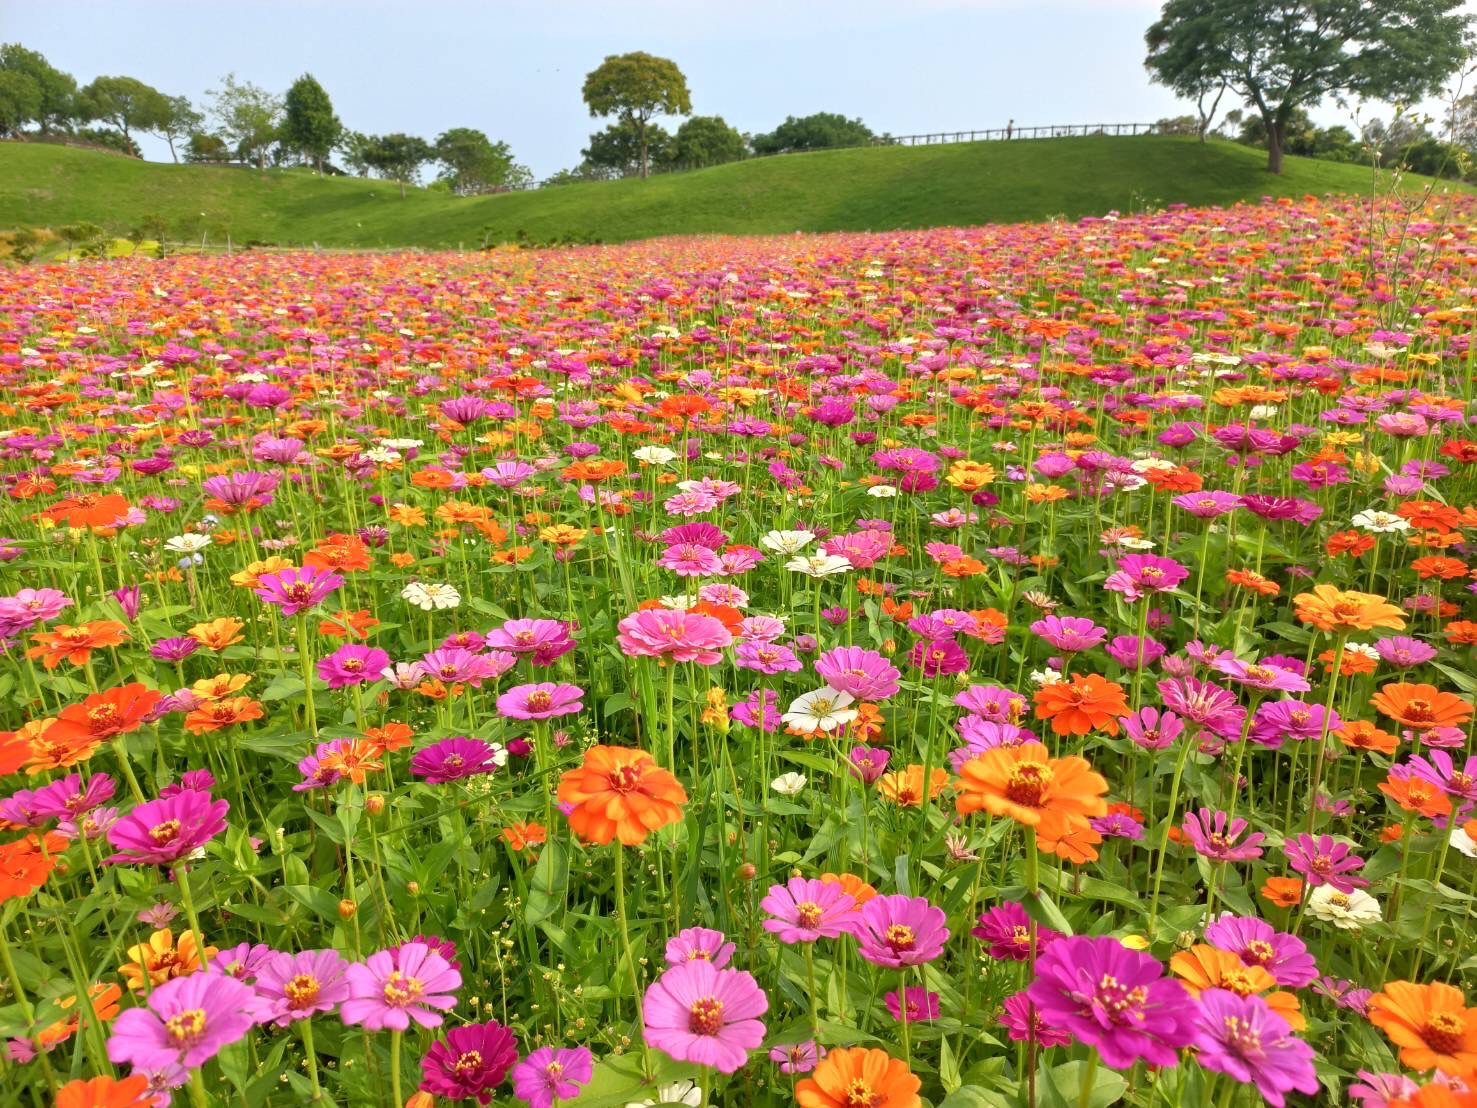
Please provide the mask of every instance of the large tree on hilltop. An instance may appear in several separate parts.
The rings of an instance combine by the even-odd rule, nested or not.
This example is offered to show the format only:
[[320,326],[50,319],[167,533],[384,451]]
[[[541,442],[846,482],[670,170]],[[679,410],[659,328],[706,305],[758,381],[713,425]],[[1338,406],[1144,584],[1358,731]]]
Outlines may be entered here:
[[685,77],[674,62],[641,52],[605,57],[601,65],[587,75],[582,92],[583,98],[593,117],[614,115],[635,137],[640,150],[640,173],[644,178],[649,171],[648,130],[651,119],[658,115],[688,115],[691,111],[691,100]]
[[1269,172],[1280,173],[1287,125],[1295,109],[1313,107],[1327,96],[1347,95],[1366,99],[1413,101],[1435,92],[1467,58],[1469,16],[1462,14],[1463,0],[1166,0],[1159,20],[1146,32],[1147,66],[1154,80],[1191,99],[1224,82],[1260,114],[1266,130]]
[[343,126],[335,113],[329,95],[310,74],[304,74],[291,85],[284,99],[284,113],[280,131],[281,138],[288,145],[310,158],[316,170],[321,173],[324,162],[342,134]]

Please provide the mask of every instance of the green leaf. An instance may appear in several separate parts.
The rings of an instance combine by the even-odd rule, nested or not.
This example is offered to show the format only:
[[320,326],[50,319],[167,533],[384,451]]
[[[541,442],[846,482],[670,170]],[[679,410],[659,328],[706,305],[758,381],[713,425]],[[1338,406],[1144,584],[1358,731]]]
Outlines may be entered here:
[[[1043,1100],[1047,1104],[1057,1104],[1061,1108],[1106,1108],[1122,1099],[1127,1089],[1127,1082],[1117,1072],[1099,1067],[1089,1075],[1091,1063],[1076,1059],[1042,1071],[1041,1091],[1051,1090]],[[1082,1099],[1084,1085],[1090,1078],[1092,1082],[1091,1089],[1086,1100]],[[1051,1094],[1055,1094],[1056,1100],[1052,1099]]]
[[1038,922],[1067,935],[1073,934],[1073,928],[1048,894],[1039,891],[1036,895],[1027,894],[1022,901],[1022,905],[1028,914]]
[[525,914],[525,923],[531,926],[547,919],[555,913],[563,902],[568,884],[568,859],[565,847],[556,840],[546,843],[534,869]]
[[288,895],[326,920],[337,921],[339,899],[327,890],[310,885],[291,885],[283,887]]

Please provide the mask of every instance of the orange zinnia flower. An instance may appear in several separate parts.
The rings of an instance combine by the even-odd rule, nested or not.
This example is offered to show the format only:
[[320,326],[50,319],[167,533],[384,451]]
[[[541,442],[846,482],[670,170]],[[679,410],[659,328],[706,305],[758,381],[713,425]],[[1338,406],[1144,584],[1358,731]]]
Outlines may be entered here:
[[514,851],[521,851],[532,845],[539,845],[546,841],[547,831],[543,825],[535,822],[515,822],[502,829],[502,837]]
[[851,874],[843,874],[823,873],[818,876],[823,883],[839,885],[844,893],[852,897],[857,908],[878,895],[877,890],[863,879]]
[[[886,773],[877,781],[877,788],[885,798],[903,807],[922,807],[924,799],[923,794],[924,768],[921,764],[908,765],[904,770]],[[946,770],[936,767],[931,772],[928,799],[936,798],[949,783],[949,775]]]
[[39,644],[26,650],[27,658],[41,658],[46,669],[54,669],[64,660],[79,667],[87,664],[94,649],[120,645],[127,640],[125,624],[99,619],[78,626],[58,625],[53,631],[32,634],[32,641]]
[[1477,645],[1477,622],[1464,620],[1450,622],[1444,629],[1444,633],[1451,645]]
[[648,753],[633,749],[601,745],[586,750],[582,767],[565,772],[559,782],[557,796],[561,803],[574,805],[568,817],[571,828],[585,842],[604,845],[616,838],[625,846],[641,845],[652,830],[680,821],[688,796],[674,775],[658,766]]
[[1469,1079],[1477,1072],[1477,1010],[1468,1008],[1461,990],[1444,983],[1417,984],[1406,981],[1393,981],[1369,1000],[1369,1018],[1399,1049],[1399,1059],[1405,1066],[1418,1071],[1436,1069],[1448,1075]]
[[56,1095],[55,1108],[134,1108],[143,1103],[149,1086],[147,1076],[135,1075],[121,1079],[116,1079],[110,1076],[100,1076],[89,1079],[77,1079],[59,1088]]
[[795,1089],[796,1102],[802,1108],[853,1108],[859,1104],[879,1108],[920,1108],[922,1102],[917,1093],[922,1084],[903,1060],[893,1058],[882,1049],[854,1047],[833,1049],[815,1068],[812,1075],[800,1081]]
[[[171,930],[166,928],[154,931],[147,942],[130,947],[127,952],[128,961],[119,966],[119,972],[133,992],[144,991],[144,980],[147,975],[150,989],[168,980],[189,974],[200,968],[200,952],[198,940],[193,931],[187,930],[180,934],[177,943]],[[213,957],[217,952],[216,948],[208,945],[203,949],[207,957]]]
[[[58,1000],[58,1005],[67,1013],[65,1017],[38,1032],[39,1040],[48,1047],[64,1042],[76,1033],[80,1025],[80,1013],[77,994]],[[89,991],[93,1011],[100,1022],[109,1022],[118,1015],[122,990],[117,984],[99,983],[92,986]]]
[[1378,785],[1379,789],[1403,811],[1420,814],[1429,818],[1446,815],[1451,809],[1450,801],[1445,792],[1436,785],[1421,778],[1413,776],[1402,778],[1391,776]]
[[1469,702],[1453,694],[1439,690],[1428,684],[1391,683],[1383,686],[1372,698],[1371,703],[1382,714],[1400,724],[1422,732],[1436,727],[1459,727],[1472,719],[1473,709]]
[[119,519],[129,512],[131,506],[124,496],[117,494],[82,493],[62,501],[42,513],[52,519],[74,528],[91,527],[107,528],[117,525]]
[[355,611],[341,610],[334,614],[332,618],[320,621],[318,628],[319,634],[334,638],[350,638],[361,641],[367,638],[369,629],[382,622],[370,616],[367,608]]
[[1426,556],[1415,559],[1411,564],[1411,568],[1416,571],[1420,579],[1425,580],[1436,578],[1443,580],[1455,580],[1467,577],[1467,565],[1458,559],[1444,556]]
[[1353,749],[1365,750],[1387,755],[1395,752],[1399,743],[1399,738],[1386,732],[1369,722],[1356,720],[1348,722],[1332,733],[1346,745]]
[[1269,597],[1277,597],[1282,590],[1279,585],[1260,574],[1249,570],[1228,570],[1225,574],[1225,578],[1230,584],[1248,589],[1261,595]]
[[1045,745],[1033,742],[1018,746],[1000,747],[983,752],[964,764],[957,782],[956,810],[963,816],[982,810],[997,816],[1007,816],[1029,827],[1038,828],[1047,841],[1044,845],[1038,837],[1038,846],[1058,854],[1057,843],[1073,847],[1069,833],[1088,826],[1089,818],[1106,814],[1107,782],[1081,757],[1051,758]]
[[242,642],[244,637],[241,633],[244,628],[244,623],[232,617],[224,617],[196,624],[187,631],[187,635],[208,649],[219,651],[231,645]]
[[18,897],[27,896],[45,883],[54,867],[57,855],[67,847],[67,842],[61,835],[53,833],[46,836],[42,851],[43,842],[35,833],[0,846],[0,903]]
[[1293,599],[1297,618],[1326,632],[1346,633],[1353,630],[1369,630],[1380,626],[1398,630],[1405,627],[1405,619],[1400,609],[1379,596],[1355,591],[1343,591],[1330,584],[1321,584],[1314,587],[1312,592],[1299,594]]
[[1037,849],[1078,865],[1098,860],[1099,855],[1096,847],[1103,841],[1101,835],[1087,823],[1043,821],[1037,830]]
[[389,721],[381,727],[366,728],[365,737],[379,746],[382,751],[393,752],[409,745],[414,736],[414,731],[409,725],[396,721]]
[[1292,992],[1276,991],[1277,980],[1264,967],[1244,964],[1238,955],[1204,944],[1197,944],[1187,951],[1176,953],[1170,960],[1170,971],[1180,979],[1192,996],[1197,997],[1206,989],[1217,988],[1229,990],[1239,996],[1260,995],[1272,1010],[1285,1019],[1294,1030],[1302,1030],[1307,1026],[1297,998]]
[[200,705],[187,715],[184,724],[186,730],[194,734],[208,733],[242,722],[262,718],[263,712],[261,705],[248,697],[229,697]]
[[1261,897],[1275,906],[1285,908],[1295,907],[1301,902],[1303,894],[1303,883],[1299,878],[1285,877],[1268,877],[1259,891]]
[[1053,732],[1059,735],[1084,735],[1094,730],[1103,730],[1112,735],[1119,733],[1118,719],[1131,713],[1122,687],[1097,674],[1073,675],[1070,682],[1062,681],[1041,687],[1034,696],[1037,719],[1050,720]]

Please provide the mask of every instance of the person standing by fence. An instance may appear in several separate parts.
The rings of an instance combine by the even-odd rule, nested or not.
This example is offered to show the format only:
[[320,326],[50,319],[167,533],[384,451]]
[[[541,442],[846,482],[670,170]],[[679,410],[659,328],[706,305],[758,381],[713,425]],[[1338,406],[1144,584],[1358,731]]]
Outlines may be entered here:
[[1008,122],[1005,132],[1005,138],[1007,141],[1012,138],[1014,126],[1014,121],[1012,117]]

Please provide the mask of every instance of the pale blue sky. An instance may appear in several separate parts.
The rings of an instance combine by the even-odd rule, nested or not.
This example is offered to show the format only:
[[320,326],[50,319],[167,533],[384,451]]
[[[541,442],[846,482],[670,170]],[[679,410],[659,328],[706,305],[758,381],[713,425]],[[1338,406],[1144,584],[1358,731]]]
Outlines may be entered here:
[[[227,70],[280,93],[304,70],[321,80],[347,127],[372,132],[407,131],[430,138],[452,126],[472,126],[508,143],[538,177],[575,164],[589,133],[598,127],[579,100],[582,77],[606,55],[639,49],[675,59],[688,77],[695,112],[721,115],[742,131],[769,131],[788,114],[833,111],[863,118],[873,129],[897,134],[1039,124],[1149,121],[1186,110],[1166,90],[1150,84],[1143,67],[1143,32],[1158,14],[1158,0],[565,0],[290,0],[0,0],[0,41],[21,41],[84,82],[100,74],[126,74],[197,101]],[[162,142],[144,138],[146,157],[168,159]],[[1318,114],[1326,123],[1344,120],[1331,106]]]

